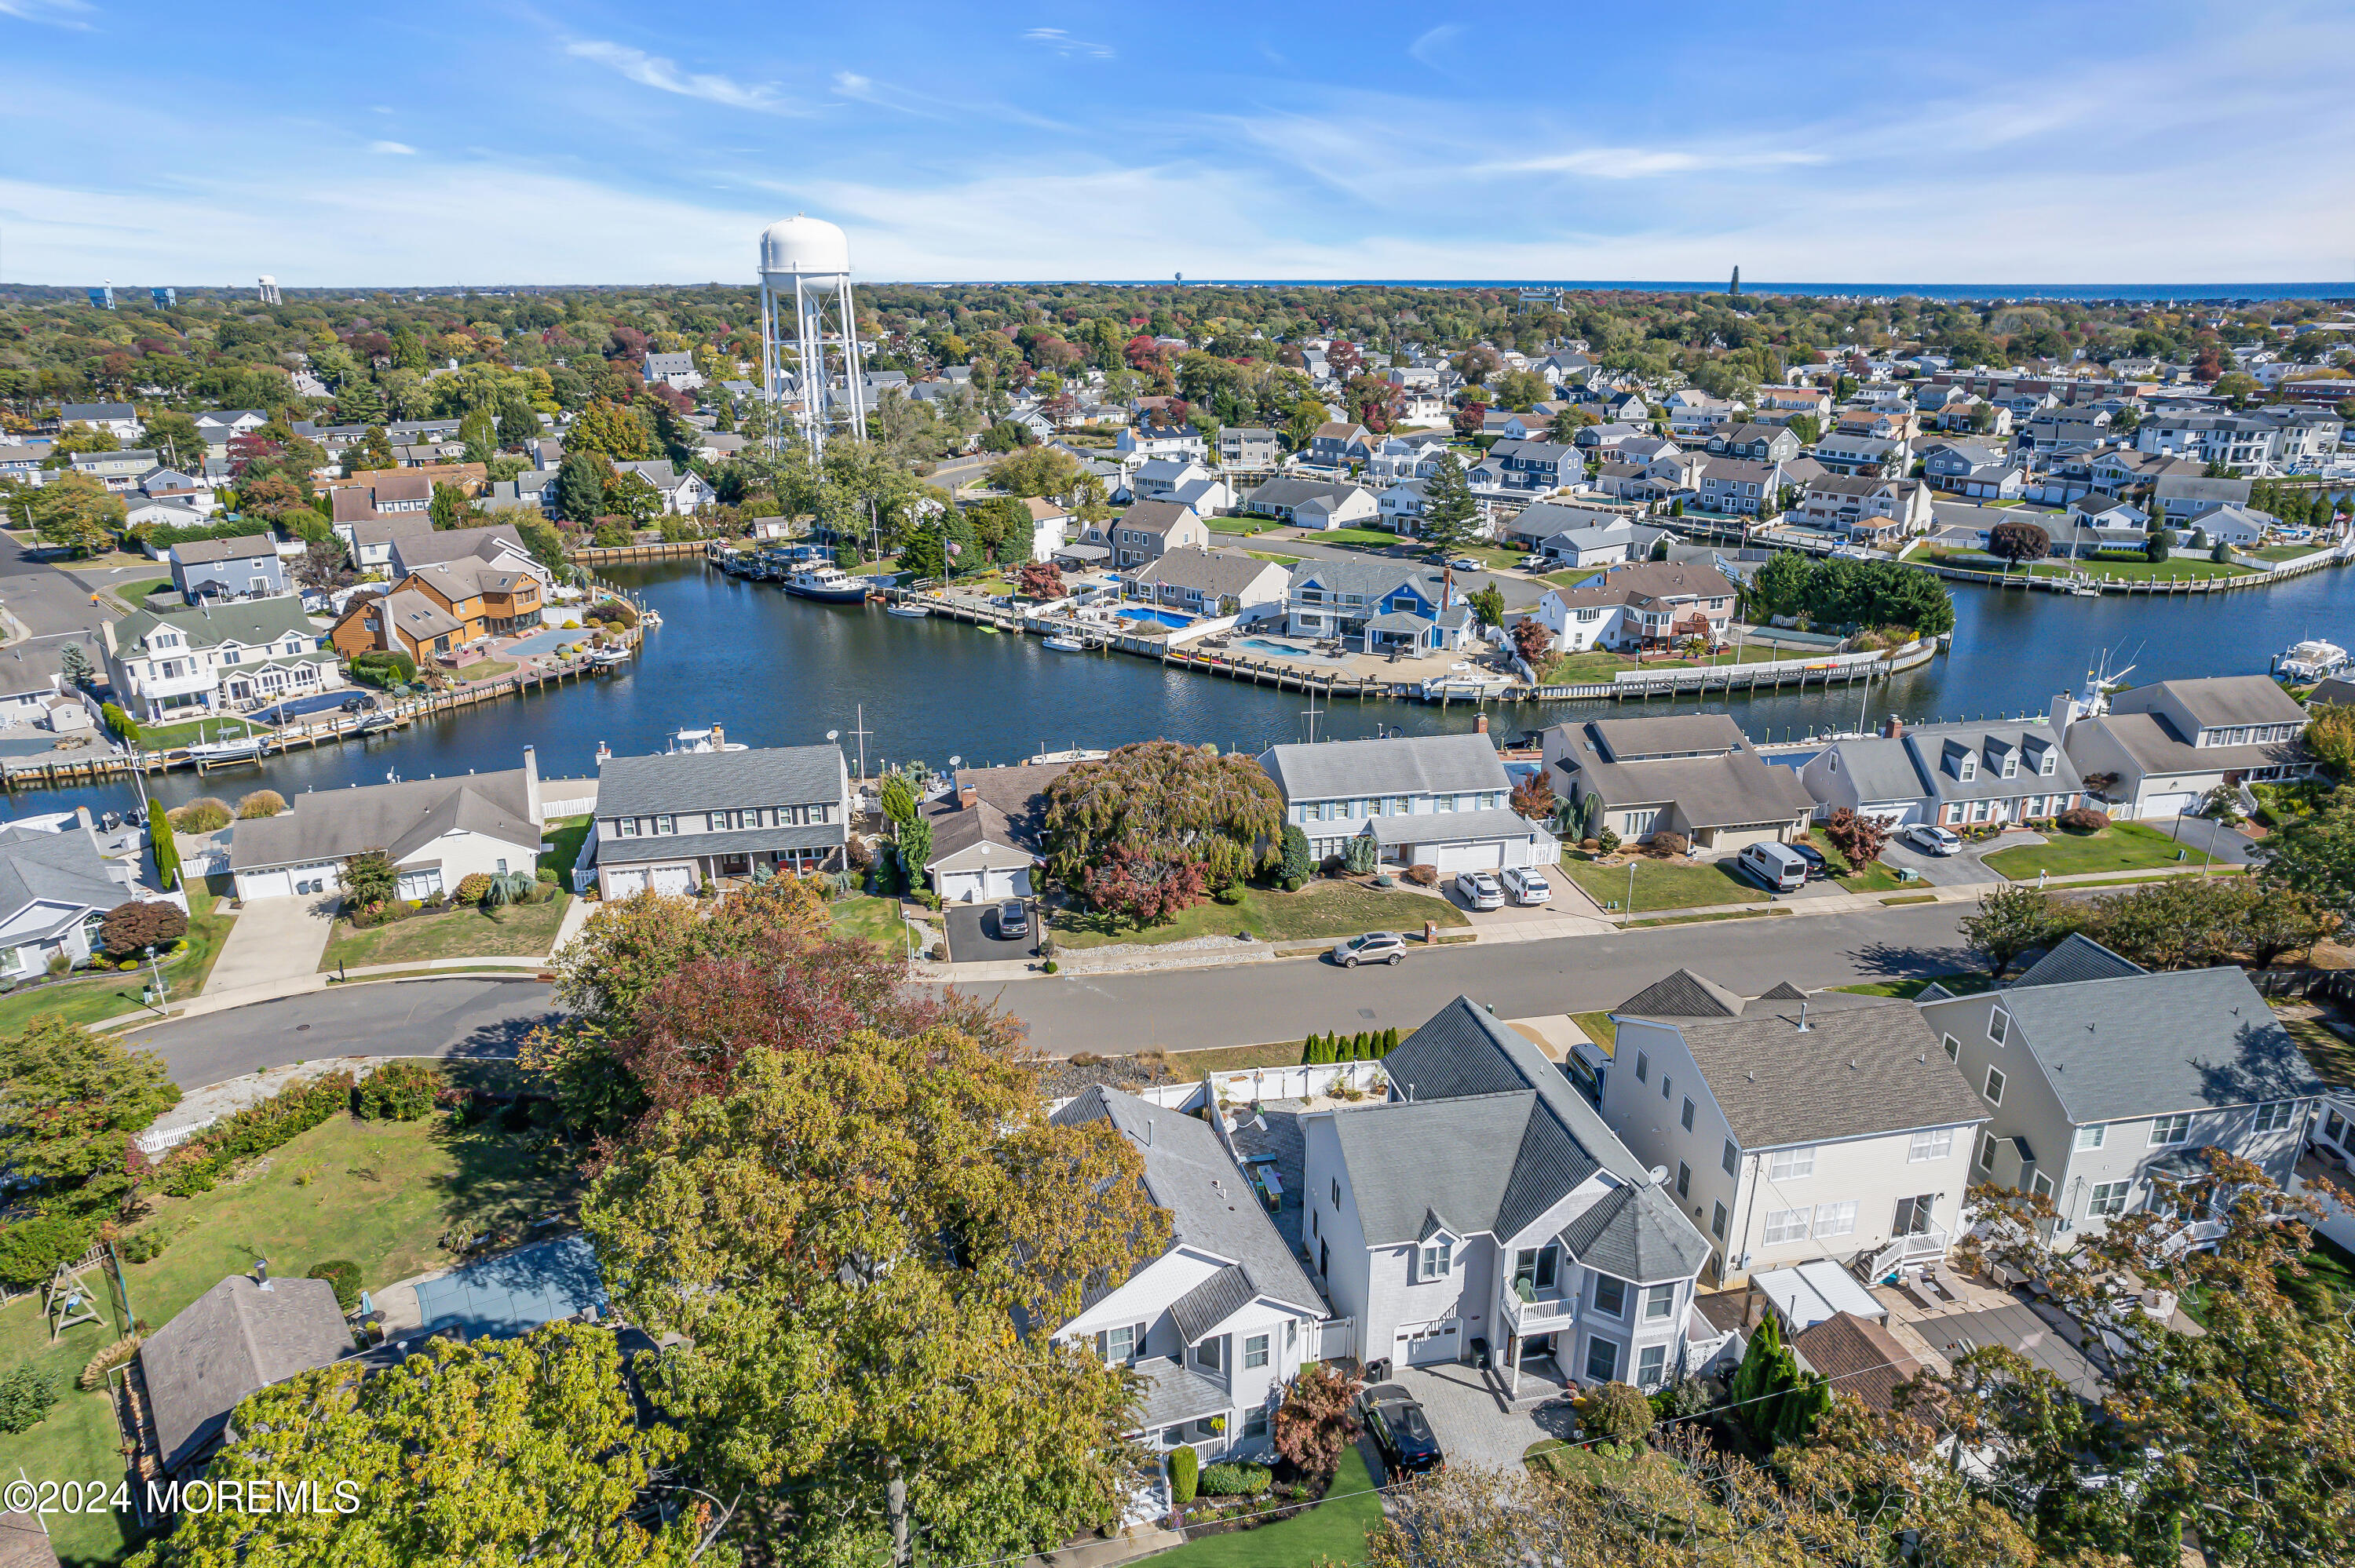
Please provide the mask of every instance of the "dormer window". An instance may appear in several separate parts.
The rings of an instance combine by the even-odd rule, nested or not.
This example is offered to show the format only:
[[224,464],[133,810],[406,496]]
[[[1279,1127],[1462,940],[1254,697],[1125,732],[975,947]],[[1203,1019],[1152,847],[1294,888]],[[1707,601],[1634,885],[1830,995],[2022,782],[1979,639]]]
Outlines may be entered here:
[[2057,752],[2052,748],[2048,747],[2041,754],[2039,771],[2041,776],[2051,777],[2057,772]]
[[2009,779],[2016,776],[2018,769],[2017,754],[2008,751],[2001,754],[2000,778]]
[[1960,781],[1968,782],[1975,779],[1977,770],[1977,758],[1969,754],[1963,754],[1957,758],[1956,768],[1956,776]]

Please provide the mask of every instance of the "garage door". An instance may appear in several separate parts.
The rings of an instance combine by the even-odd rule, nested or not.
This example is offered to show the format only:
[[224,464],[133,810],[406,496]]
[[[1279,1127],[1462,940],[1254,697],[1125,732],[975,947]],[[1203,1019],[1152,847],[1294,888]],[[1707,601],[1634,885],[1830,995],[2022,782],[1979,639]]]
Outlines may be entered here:
[[237,882],[239,896],[246,900],[264,897],[291,896],[293,891],[292,873],[285,870],[240,874]]
[[1502,862],[1502,842],[1497,841],[1430,846],[1424,853],[1427,859],[1444,876],[1467,870],[1500,868]]
[[1453,1361],[1460,1359],[1461,1319],[1451,1319],[1425,1324],[1403,1327],[1400,1331],[1394,1358],[1398,1364],[1413,1365]]
[[687,866],[674,865],[655,867],[652,872],[652,885],[656,892],[677,895],[688,895],[696,889],[696,883],[693,869]]
[[2138,815],[2146,820],[2171,816],[2180,812],[2191,812],[2199,808],[2202,798],[2198,792],[2180,791],[2151,795],[2138,807]]
[[608,897],[625,898],[645,891],[648,885],[648,873],[643,869],[615,870],[608,874],[605,880]]

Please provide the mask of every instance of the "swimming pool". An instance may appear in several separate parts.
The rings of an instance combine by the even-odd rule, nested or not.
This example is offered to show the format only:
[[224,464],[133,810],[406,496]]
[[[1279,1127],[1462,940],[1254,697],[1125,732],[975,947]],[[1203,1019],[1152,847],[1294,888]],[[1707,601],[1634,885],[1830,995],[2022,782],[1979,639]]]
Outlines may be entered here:
[[1194,617],[1161,609],[1138,607],[1124,607],[1117,611],[1119,618],[1125,620],[1149,622],[1173,629],[1180,629],[1192,625]]

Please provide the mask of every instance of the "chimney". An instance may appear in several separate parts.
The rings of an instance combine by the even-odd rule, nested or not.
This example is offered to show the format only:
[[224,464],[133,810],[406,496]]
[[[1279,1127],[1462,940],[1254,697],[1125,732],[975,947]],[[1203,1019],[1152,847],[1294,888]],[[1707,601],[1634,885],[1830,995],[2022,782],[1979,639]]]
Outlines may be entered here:
[[2049,709],[2048,721],[2055,741],[2063,743],[2073,715],[2073,700],[2070,693],[2063,692],[2054,695]]
[[534,746],[528,744],[524,747],[522,769],[525,776],[526,797],[529,819],[536,827],[544,826],[541,787]]
[[273,1287],[269,1276],[269,1261],[265,1258],[256,1258],[254,1266],[254,1275],[258,1289],[264,1291],[272,1291]]
[[962,810],[974,809],[978,804],[978,792],[975,786],[968,784],[960,784],[957,790],[958,809]]
[[1901,717],[1892,714],[1886,718],[1883,729],[1884,738],[1895,739],[1902,738],[1904,733],[1904,727]]

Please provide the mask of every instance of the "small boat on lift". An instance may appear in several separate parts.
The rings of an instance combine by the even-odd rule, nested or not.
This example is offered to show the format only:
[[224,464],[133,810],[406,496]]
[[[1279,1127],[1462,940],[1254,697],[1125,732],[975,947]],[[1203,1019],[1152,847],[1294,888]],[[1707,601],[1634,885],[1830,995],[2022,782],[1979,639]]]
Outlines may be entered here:
[[887,603],[886,613],[892,616],[908,619],[927,619],[931,613],[928,606],[911,602],[900,601]]
[[248,733],[233,738],[216,740],[208,738],[186,746],[186,752],[192,760],[208,765],[247,760],[257,760],[263,751],[264,738]]
[[614,645],[593,649],[584,655],[584,661],[591,669],[605,670],[616,668],[627,662],[633,652],[625,646]]
[[1058,652],[1085,652],[1087,645],[1079,639],[1064,634],[1056,634],[1045,638],[1042,644],[1045,648]]

